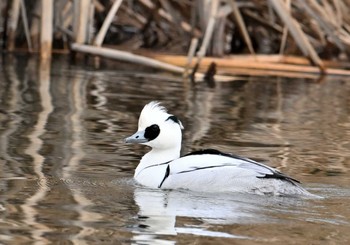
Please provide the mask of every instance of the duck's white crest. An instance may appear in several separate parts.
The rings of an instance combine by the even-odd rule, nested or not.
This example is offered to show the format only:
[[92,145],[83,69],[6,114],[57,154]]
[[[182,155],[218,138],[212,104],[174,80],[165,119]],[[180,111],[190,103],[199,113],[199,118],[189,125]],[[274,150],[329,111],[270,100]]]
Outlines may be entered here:
[[128,143],[138,143],[147,145],[152,147],[151,151],[144,155],[136,169],[134,177],[137,182],[145,186],[154,188],[177,189],[189,189],[194,191],[215,192],[243,192],[261,194],[290,195],[312,195],[300,186],[298,181],[268,166],[243,157],[224,153],[219,151],[210,149],[194,152],[180,157],[182,134],[181,130],[183,129],[182,123],[173,115],[168,113],[167,110],[156,101],[153,101],[144,106],[139,118],[138,132],[124,140]]
[[166,108],[160,105],[160,102],[154,101],[152,101],[144,106],[143,110],[141,112],[138,125],[139,129],[144,128],[151,125],[156,122],[161,120],[165,120],[168,115]]
[[[174,115],[168,113],[166,108],[160,104],[161,103],[157,101],[153,101],[145,105],[141,112],[139,119],[138,126],[139,130],[147,127],[154,124],[162,123],[166,120],[171,116],[173,116]],[[180,121],[180,125],[181,129],[183,129],[183,125]]]

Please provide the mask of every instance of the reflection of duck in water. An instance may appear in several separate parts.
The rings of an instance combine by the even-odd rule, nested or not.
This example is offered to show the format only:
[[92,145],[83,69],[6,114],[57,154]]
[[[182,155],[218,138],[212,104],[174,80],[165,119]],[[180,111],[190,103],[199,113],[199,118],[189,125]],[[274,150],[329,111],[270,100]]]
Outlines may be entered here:
[[[134,193],[134,198],[136,203],[139,207],[138,218],[139,226],[137,230],[134,239],[140,241],[149,241],[161,238],[156,235],[167,235],[188,234],[220,237],[243,238],[245,237],[218,231],[210,231],[211,224],[226,224],[245,223],[266,222],[270,218],[263,213],[266,203],[261,199],[251,199],[250,195],[239,194],[234,196],[221,195],[216,193],[195,193],[184,190],[176,190],[168,191],[137,187]],[[185,225],[181,225],[181,222],[177,223],[177,218],[186,217],[196,220],[194,223],[190,222]]]
[[182,123],[173,115],[167,113],[166,109],[157,102],[150,102],[142,110],[139,120],[138,131],[133,135],[124,140],[128,143],[140,143],[152,147],[152,150],[143,156],[135,171],[134,177],[137,182],[147,187],[166,189],[187,189],[195,191],[210,192],[236,192],[262,194],[283,195],[312,195],[300,186],[298,181],[270,167],[252,160],[238,156],[220,152],[216,150],[210,149],[193,152],[181,157],[180,156],[182,136],[181,128],[183,129]]

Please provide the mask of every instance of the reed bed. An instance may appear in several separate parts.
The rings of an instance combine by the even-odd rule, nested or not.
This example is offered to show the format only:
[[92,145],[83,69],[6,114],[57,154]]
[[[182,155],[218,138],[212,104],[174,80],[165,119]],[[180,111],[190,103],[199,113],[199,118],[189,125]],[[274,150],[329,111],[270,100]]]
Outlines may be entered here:
[[[313,74],[349,75],[350,35],[350,0],[270,0],[266,1],[254,0],[239,1],[235,0],[188,0],[184,1],[166,0],[38,0],[8,0],[0,2],[1,15],[0,20],[0,39],[2,50],[7,52],[24,51],[31,53],[40,53],[41,59],[49,59],[53,52],[79,52],[157,67],[179,73],[199,79],[202,79],[207,68],[216,63],[216,73],[225,75],[216,76],[216,80],[229,80],[235,75],[260,75],[271,75],[275,70],[280,76],[284,71],[286,76],[294,73]],[[292,62],[299,59],[298,63]]]

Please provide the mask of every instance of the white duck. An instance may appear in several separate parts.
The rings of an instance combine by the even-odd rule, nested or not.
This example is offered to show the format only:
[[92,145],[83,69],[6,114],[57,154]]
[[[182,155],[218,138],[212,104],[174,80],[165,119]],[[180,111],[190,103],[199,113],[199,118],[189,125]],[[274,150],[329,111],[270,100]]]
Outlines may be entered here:
[[300,186],[298,181],[270,167],[252,160],[235,155],[224,153],[211,149],[196,151],[180,157],[182,134],[181,130],[183,129],[182,123],[173,114],[168,114],[166,109],[157,102],[153,101],[145,105],[140,115],[138,125],[138,131],[131,136],[125,139],[125,143],[138,143],[150,146],[152,150],[144,155],[141,160],[135,171],[134,177],[137,182],[142,185],[153,188],[170,189],[188,189],[193,191],[212,192],[236,192],[262,194],[277,195],[312,195]]

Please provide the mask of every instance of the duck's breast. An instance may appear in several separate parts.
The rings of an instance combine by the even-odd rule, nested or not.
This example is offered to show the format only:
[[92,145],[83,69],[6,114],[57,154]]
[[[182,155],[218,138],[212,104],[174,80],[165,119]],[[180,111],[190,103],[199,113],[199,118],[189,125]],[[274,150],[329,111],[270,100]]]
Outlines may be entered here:
[[169,164],[166,163],[162,164],[158,164],[152,165],[141,170],[137,172],[135,172],[134,179],[140,184],[148,187],[155,188],[159,188],[160,184],[163,180],[167,170],[168,165]]

